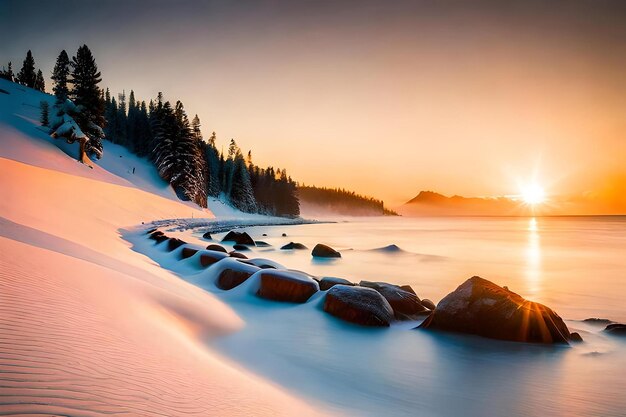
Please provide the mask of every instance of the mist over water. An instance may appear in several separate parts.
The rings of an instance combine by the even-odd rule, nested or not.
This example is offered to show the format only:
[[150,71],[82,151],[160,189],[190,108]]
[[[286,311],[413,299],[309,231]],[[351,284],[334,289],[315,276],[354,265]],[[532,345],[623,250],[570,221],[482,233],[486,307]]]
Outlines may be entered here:
[[[555,218],[367,218],[324,224],[246,228],[253,238],[271,243],[272,248],[256,248],[247,256],[270,258],[290,268],[303,270],[319,276],[335,276],[353,280],[380,280],[413,286],[419,296],[436,302],[474,274],[506,286],[528,299],[544,303],[561,314],[571,331],[579,331],[586,342],[569,346],[547,346],[505,342],[464,335],[411,330],[415,322],[386,329],[371,329],[347,324],[323,312],[321,296],[301,306],[262,300],[251,294],[245,284],[225,293],[205,284],[200,274],[190,281],[215,293],[233,308],[246,321],[245,329],[216,341],[218,350],[311,402],[352,415],[497,416],[613,416],[624,415],[626,400],[622,392],[626,382],[626,341],[603,333],[603,326],[584,323],[578,320],[595,316],[625,322],[626,217],[561,217]],[[341,250],[341,260],[314,260],[308,251],[282,251],[277,248],[291,241],[300,242],[311,248],[320,241]],[[192,242],[200,232],[187,232],[187,239]]]

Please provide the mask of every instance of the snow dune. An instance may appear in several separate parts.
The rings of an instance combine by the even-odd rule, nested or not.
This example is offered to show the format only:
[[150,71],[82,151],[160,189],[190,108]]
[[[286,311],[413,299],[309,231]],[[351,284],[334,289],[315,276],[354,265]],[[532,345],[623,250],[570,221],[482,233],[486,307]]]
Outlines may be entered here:
[[[314,408],[217,354],[209,344],[216,337],[239,329],[245,324],[231,309],[213,296],[162,269],[146,257],[131,250],[128,243],[121,239],[119,230],[156,219],[195,217],[213,218],[213,213],[176,200],[167,185],[151,174],[149,164],[126,153],[119,159],[119,149],[106,143],[104,159],[92,169],[73,160],[36,126],[38,110],[34,104],[49,96],[0,80],[0,87],[11,94],[0,93],[0,287],[0,414],[13,415],[35,414],[85,416],[108,414],[177,416],[182,415],[314,415]],[[129,168],[132,164],[140,170],[134,176]]]

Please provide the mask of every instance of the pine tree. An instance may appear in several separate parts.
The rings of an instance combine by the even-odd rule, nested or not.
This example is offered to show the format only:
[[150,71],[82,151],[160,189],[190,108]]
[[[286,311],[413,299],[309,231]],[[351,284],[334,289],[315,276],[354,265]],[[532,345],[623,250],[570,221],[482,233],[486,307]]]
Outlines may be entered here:
[[4,65],[2,71],[0,71],[0,78],[2,78],[6,79],[10,81],[14,81],[14,76],[12,68],[12,63],[10,60],[8,63],[8,69],[5,69]]
[[102,144],[101,140],[104,136],[103,128],[105,124],[104,113],[104,101],[101,97],[101,93],[98,85],[101,81],[101,74],[98,69],[92,54],[87,45],[83,45],[77,50],[77,55],[72,58],[71,66],[72,70],[70,82],[73,86],[70,96],[81,111],[76,121],[86,135],[89,139],[88,143],[86,147],[86,152],[99,158],[102,156]]
[[126,99],[126,95],[124,90],[122,93],[118,94],[117,115],[117,122],[113,142],[124,146],[128,146],[127,133],[127,118]]
[[49,126],[49,103],[46,101],[41,101],[40,104],[41,111],[41,115],[40,122],[41,120],[41,125],[47,127]]
[[205,146],[204,150],[207,167],[207,195],[215,197],[219,196],[220,192],[222,190],[220,176],[220,158],[219,153],[215,145],[216,135],[214,131]]
[[128,148],[135,153],[138,146],[137,145],[137,134],[138,129],[137,125],[138,121],[138,111],[139,111],[133,90],[131,90],[129,97],[127,116],[126,132],[127,144]]
[[246,166],[244,158],[240,151],[235,154],[233,166],[230,200],[232,205],[236,208],[244,212],[255,213],[258,209],[254,196],[251,182],[248,170]]
[[117,101],[109,95],[108,88],[105,94],[105,116],[106,122],[104,130],[105,138],[110,141],[115,143],[115,136],[118,129],[118,112]]
[[44,92],[45,92],[45,81],[41,70],[38,70],[36,77],[35,83],[33,88],[39,91]]
[[57,99],[57,102],[63,102],[67,99],[69,94],[68,85],[68,77],[70,73],[70,63],[69,58],[65,50],[62,50],[57,59],[51,78],[54,84],[53,89],[54,94]]
[[28,50],[25,60],[24,59],[22,68],[18,74],[18,82],[30,88],[34,88],[36,80],[35,63],[31,50]]

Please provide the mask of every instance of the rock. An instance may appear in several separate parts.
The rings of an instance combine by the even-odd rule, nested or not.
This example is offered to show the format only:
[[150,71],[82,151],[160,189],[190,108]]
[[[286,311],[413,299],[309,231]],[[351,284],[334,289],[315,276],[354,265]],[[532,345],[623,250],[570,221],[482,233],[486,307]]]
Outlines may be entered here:
[[240,244],[235,244],[234,246],[233,244],[233,249],[234,249],[238,251],[248,251],[250,250],[248,246]]
[[249,258],[245,255],[239,252],[233,251],[232,250],[229,254],[230,257],[241,259],[247,259]]
[[185,244],[186,244],[186,242],[180,239],[176,238],[170,238],[168,242],[168,249],[170,252]]
[[588,323],[593,324],[606,325],[614,323],[612,320],[599,318],[587,318],[582,321]]
[[429,299],[421,299],[421,304],[425,307],[431,310],[435,310],[436,306],[433,301],[432,301]]
[[282,250],[304,250],[308,249],[304,244],[293,242],[291,242],[285,245],[280,248]]
[[282,233],[282,237],[287,237],[287,234],[286,233]]
[[351,286],[356,285],[347,280],[342,278],[330,277],[323,277],[319,282],[320,290],[324,290],[322,291],[328,290],[334,286],[335,285],[340,285],[338,284]]
[[218,251],[203,251],[200,256],[199,259],[201,266],[207,267],[223,259],[228,257],[228,254]]
[[207,250],[223,252],[224,253],[228,253],[226,249],[220,245],[215,244],[211,244],[206,247]]
[[154,240],[158,243],[160,243],[169,240],[169,239],[165,234],[161,233],[162,234],[156,235],[153,234],[150,238]]
[[570,338],[569,330],[561,318],[553,311],[544,305],[526,300],[519,295],[482,278],[474,276],[463,283],[454,291],[441,300],[434,311],[419,327],[425,329],[452,331],[478,335],[490,338],[513,341],[537,343],[567,343]]
[[253,273],[244,271],[238,271],[228,268],[230,269],[224,269],[220,274],[216,282],[216,286],[221,289],[225,290],[229,290],[239,285],[247,280]]
[[264,241],[255,241],[255,245],[258,247],[269,247],[272,246],[268,243]]
[[182,259],[186,259],[194,255],[198,252],[198,250],[191,248],[186,247],[184,248],[183,249],[181,254],[182,258]]
[[210,232],[205,232],[207,233],[204,233],[202,237],[205,239],[210,240],[212,240],[212,237]]
[[246,232],[242,232],[230,231],[222,240],[222,242],[227,241],[232,241],[238,244],[254,246],[255,244],[254,240]]
[[570,341],[578,343],[579,342],[583,342],[583,340],[579,333],[575,332],[571,332],[573,333],[570,333]]
[[394,313],[392,308],[385,298],[378,292],[374,289],[363,287],[338,284],[329,289],[324,302],[324,310],[330,314],[346,321],[361,325],[370,326],[389,326],[394,318]]
[[257,295],[263,298],[276,301],[299,303],[304,303],[314,294],[319,290],[318,283],[310,276],[302,272],[286,270],[264,270],[260,276],[260,286]]
[[626,336],[626,324],[616,323],[612,324],[607,325],[604,331],[612,335],[618,336],[622,336],[622,337]]
[[265,237],[268,235],[265,233],[264,233],[261,235]]
[[312,252],[312,256],[315,257],[325,257],[338,258],[342,256],[339,252],[328,246],[323,244],[317,244],[314,248]]
[[430,314],[430,310],[423,306],[420,299],[413,293],[403,290],[399,286],[382,282],[376,282],[362,281],[358,284],[363,287],[368,287],[377,291],[388,301],[392,308],[397,319],[415,319],[426,314]]
[[410,285],[403,285],[399,287],[403,290],[414,294],[417,295],[416,293]]

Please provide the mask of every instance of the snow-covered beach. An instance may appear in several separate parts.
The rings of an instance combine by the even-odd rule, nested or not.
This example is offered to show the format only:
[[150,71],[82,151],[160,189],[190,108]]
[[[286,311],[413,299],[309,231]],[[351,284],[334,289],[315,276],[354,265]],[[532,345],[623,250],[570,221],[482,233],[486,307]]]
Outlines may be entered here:
[[[38,126],[39,102],[51,97],[0,79],[0,142],[0,265],[0,351],[1,412],[8,414],[96,415],[115,413],[131,415],[419,415],[432,416],[621,415],[626,407],[623,396],[626,350],[624,341],[603,333],[602,326],[580,320],[597,316],[624,322],[621,250],[623,246],[624,219],[487,220],[463,219],[416,222],[400,218],[362,220],[342,219],[335,224],[243,214],[214,199],[206,210],[180,200],[151,164],[116,145],[107,143],[107,157],[89,167],[70,157],[76,148],[48,137]],[[246,252],[246,257],[272,266],[305,271],[318,277],[329,276],[411,285],[420,296],[437,302],[471,275],[479,273],[558,310],[571,330],[581,333],[585,343],[562,346],[519,344],[456,334],[437,334],[413,329],[420,321],[399,322],[386,329],[361,328],[324,313],[322,290],[302,304],[278,303],[257,297],[254,279],[227,291],[217,288],[214,280],[225,265],[242,263],[231,257],[202,268],[193,256],[182,260],[182,247],[169,251],[145,234],[155,226],[199,249],[213,242],[235,250],[234,246],[220,241],[229,229],[245,230],[256,240],[267,242]],[[312,259],[310,250],[316,243],[327,243],[342,252],[342,259]],[[307,251],[279,250],[291,241],[308,246]],[[557,257],[568,261],[566,269],[551,260]],[[563,242],[584,242],[586,251]],[[201,237],[206,231],[213,232],[212,240]]]
[[129,244],[120,238],[120,229],[159,219],[195,217],[212,218],[211,212],[180,201],[149,164],[112,144],[108,149],[112,156],[119,150],[117,158],[104,159],[91,169],[65,154],[54,140],[37,128],[38,107],[40,100],[53,100],[48,96],[0,79],[0,107],[0,188],[3,197],[0,203],[0,299],[2,336],[0,340],[1,410],[3,414],[101,415],[107,413],[134,415],[312,415],[320,412],[275,384],[254,375],[210,347],[205,341],[243,327],[244,322],[233,310],[213,296],[155,265],[152,261],[130,250]]

